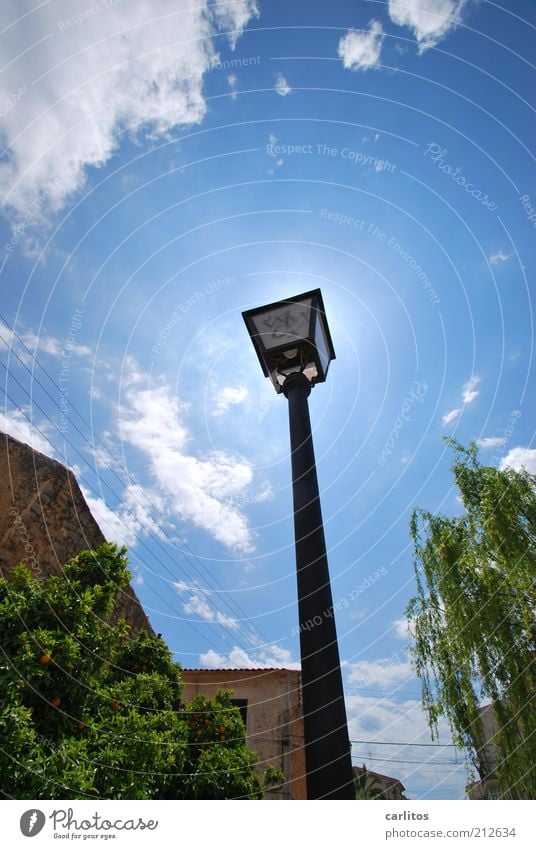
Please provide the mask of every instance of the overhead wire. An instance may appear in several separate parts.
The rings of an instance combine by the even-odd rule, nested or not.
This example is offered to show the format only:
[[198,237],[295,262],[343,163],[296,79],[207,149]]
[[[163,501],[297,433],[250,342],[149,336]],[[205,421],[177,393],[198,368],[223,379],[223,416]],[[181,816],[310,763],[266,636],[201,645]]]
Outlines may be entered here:
[[[217,579],[195,554],[185,542],[181,540],[181,544],[185,546],[209,577],[202,576],[200,570],[184,552],[179,549],[181,555],[204,581],[208,583],[211,590],[221,597],[221,592],[228,593]],[[250,630],[256,639],[260,636],[267,646],[271,641],[262,633],[259,627],[251,625],[251,619],[238,602],[231,598],[224,597],[222,600],[236,617],[237,612],[243,617],[242,621]],[[36,355],[28,346],[7,320],[1,312],[0,318],[8,329],[32,357],[32,362],[36,363],[62,396],[65,394]],[[88,429],[92,439],[96,437],[107,453],[116,463],[120,464],[119,460],[83,416],[74,403],[70,400],[69,405]],[[30,375],[31,379],[37,383],[55,405],[60,409],[60,405],[38,378],[17,353],[11,344],[4,340],[13,354]],[[163,520],[162,532],[172,545],[174,542],[169,536],[165,528],[165,518],[157,506],[151,500],[129,472],[125,469],[124,474],[135,486],[140,488],[148,504]],[[106,457],[97,451],[90,440],[71,419],[69,421],[87,444],[91,446],[93,452],[101,456],[104,463],[124,487],[125,483],[117,473]],[[172,558],[157,538],[150,534],[170,559]],[[72,444],[70,440],[66,440],[82,458],[83,462],[87,464],[87,460]],[[220,591],[211,586],[210,580],[218,585]],[[118,497],[105,480],[101,481]],[[224,612],[214,603],[216,609],[225,616]],[[135,499],[140,506],[144,506],[134,494]],[[102,480],[95,468],[95,475]],[[56,424],[45,414],[56,428]],[[194,580],[185,573],[189,581]],[[195,585],[192,589],[203,589]]]
[[[5,395],[13,406],[28,420],[31,425],[51,446],[55,452],[67,462],[67,458],[43,430],[30,419],[26,412],[10,395],[6,390]],[[134,535],[136,539],[163,567],[174,580],[176,578],[169,569],[148,547],[140,537],[129,527],[121,516],[116,515],[120,522]],[[185,622],[204,639],[211,643],[211,644],[217,651],[219,647],[209,638],[202,634],[202,632],[197,628],[192,620],[182,617],[177,617]],[[80,479],[94,494],[98,496],[98,494],[91,483],[81,474]],[[44,416],[55,426],[57,427],[35,400],[33,402]],[[148,585],[162,600],[166,601],[155,588],[148,584]],[[152,572],[142,558],[137,553],[137,559]],[[166,603],[176,616],[177,612],[168,601]],[[108,487],[113,494],[118,497],[113,488],[108,485]],[[78,450],[75,446],[71,446],[80,456],[84,459]],[[0,363],[7,371],[6,366],[2,363]],[[17,383],[22,384],[15,378],[14,378]],[[223,623],[216,623],[224,627]],[[8,372],[12,378],[12,374]]]

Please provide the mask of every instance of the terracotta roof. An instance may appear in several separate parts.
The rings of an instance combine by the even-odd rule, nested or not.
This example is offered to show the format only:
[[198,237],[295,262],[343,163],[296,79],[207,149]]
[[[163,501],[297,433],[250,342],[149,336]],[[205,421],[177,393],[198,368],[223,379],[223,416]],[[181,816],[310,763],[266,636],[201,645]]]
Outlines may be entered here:
[[249,671],[253,672],[284,671],[301,671],[282,667],[236,667],[214,668],[188,668],[184,667],[182,671],[187,672],[236,672]]

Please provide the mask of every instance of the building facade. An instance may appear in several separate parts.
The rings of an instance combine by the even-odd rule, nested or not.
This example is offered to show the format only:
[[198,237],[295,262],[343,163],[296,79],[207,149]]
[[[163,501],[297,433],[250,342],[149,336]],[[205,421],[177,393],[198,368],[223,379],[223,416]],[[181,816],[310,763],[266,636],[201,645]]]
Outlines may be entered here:
[[218,690],[232,690],[235,703],[241,711],[246,727],[246,743],[258,756],[257,772],[261,780],[267,766],[279,768],[285,774],[285,782],[264,793],[266,799],[306,799],[306,783],[302,703],[301,696],[301,675],[300,671],[281,668],[260,669],[184,669],[182,675],[184,685],[183,700],[189,703],[198,693],[212,698]]
[[354,778],[357,787],[363,790],[369,795],[375,799],[380,800],[406,800],[404,793],[405,788],[399,780],[367,769],[365,765],[361,766],[353,766]]

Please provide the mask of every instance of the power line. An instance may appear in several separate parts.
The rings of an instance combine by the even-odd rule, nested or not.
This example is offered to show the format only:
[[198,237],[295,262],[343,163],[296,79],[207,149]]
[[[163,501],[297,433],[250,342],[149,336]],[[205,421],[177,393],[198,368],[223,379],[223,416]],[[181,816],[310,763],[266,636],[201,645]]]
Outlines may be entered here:
[[364,760],[390,763],[415,764],[420,765],[425,764],[431,766],[463,766],[465,762],[459,761],[447,761],[425,760],[399,759],[388,757],[374,757],[370,756],[364,758]]
[[[63,459],[67,460],[65,456],[54,444],[50,439],[29,417],[26,413],[14,400],[6,390],[5,394],[9,401],[13,404],[39,433]],[[134,531],[133,533],[137,541],[147,549],[171,576],[173,579],[175,576],[170,571],[168,567],[155,555],[150,550]],[[191,620],[180,617],[185,622],[204,639],[206,639],[217,650],[218,648],[214,642],[199,631]],[[80,478],[91,490],[94,494],[98,496],[98,494],[92,485],[81,475]],[[55,426],[53,422],[36,402],[34,402],[46,418]],[[119,520],[128,530],[132,532],[122,517],[118,516]],[[137,555],[142,564],[152,572],[141,557]],[[148,584],[154,593],[162,597],[152,586]],[[177,613],[170,604],[166,602],[175,615]],[[77,453],[82,456],[75,446],[72,446]],[[111,487],[108,488],[118,497]]]
[[441,748],[448,747],[459,748],[454,744],[425,743],[400,742],[382,741],[349,740],[354,744],[379,745],[411,746],[420,747],[428,747]]
[[[197,573],[205,581],[209,584],[210,589],[214,591],[220,597],[221,593],[210,584],[211,579],[218,586],[222,592],[227,593],[221,584],[189,547],[185,541],[181,542],[189,551],[191,556],[195,558],[199,565],[208,575],[208,579],[201,575],[199,568],[195,565],[185,553],[179,549],[181,555]],[[45,367],[36,356],[35,351],[31,351],[24,341],[7,320],[0,312],[0,318],[9,330],[18,340],[30,355],[33,362],[37,363],[52,384],[59,392],[63,398],[64,393]],[[251,623],[250,618],[240,605],[233,599],[222,598],[223,602],[231,609],[234,607],[233,612],[235,616],[237,610],[243,618],[242,620],[247,626],[253,635],[257,640],[257,633],[267,646],[271,641],[262,632],[258,626],[253,627]],[[120,463],[119,460],[101,438],[94,431],[91,425],[80,412],[74,403],[70,401],[70,407],[89,430],[92,440],[96,437],[99,442],[116,463]],[[58,402],[43,385],[35,374],[19,356],[9,341],[4,340],[13,354],[30,375],[31,379],[39,385],[57,407],[61,409]],[[110,464],[105,456],[98,452],[91,441],[80,429],[76,424],[69,419],[70,422],[86,443],[91,446],[94,453],[102,457],[103,462],[112,473],[119,481],[123,486],[125,484],[116,471]],[[140,488],[147,502],[154,511],[160,516],[164,523],[162,531],[172,545],[175,542],[170,538],[165,529],[165,518],[157,506],[151,502],[145,491],[137,482],[127,470],[125,470],[125,475],[135,486]],[[157,538],[150,534],[150,535],[171,560],[172,558]],[[102,481],[96,469],[95,473],[98,479],[103,482],[119,500],[119,497],[105,481]],[[87,465],[87,461],[72,444],[70,440],[66,440],[82,459]],[[57,426],[43,410],[43,414],[58,430]],[[11,372],[4,366],[7,372],[16,380]],[[143,507],[138,498],[134,495],[135,500]],[[215,608],[225,615],[218,607],[218,605],[214,604]],[[24,389],[28,397],[32,400],[31,395]],[[185,573],[184,573],[190,582],[192,579]]]

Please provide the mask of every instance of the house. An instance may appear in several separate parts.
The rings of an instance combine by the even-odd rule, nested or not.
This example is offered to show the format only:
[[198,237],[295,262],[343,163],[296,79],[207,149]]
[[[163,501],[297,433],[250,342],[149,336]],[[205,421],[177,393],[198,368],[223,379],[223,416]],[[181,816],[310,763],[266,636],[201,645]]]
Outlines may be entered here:
[[354,777],[358,786],[369,794],[374,798],[380,800],[405,800],[404,792],[405,788],[399,780],[379,773],[368,770],[364,764],[362,767],[356,766],[353,767]]
[[[478,771],[480,776],[479,780],[469,784],[466,788],[466,793],[469,799],[476,800],[483,800],[511,798],[517,799],[525,797],[517,792],[512,797],[500,790],[497,774],[497,757],[498,751],[493,739],[500,727],[492,704],[487,704],[480,708],[480,713],[482,721],[484,740],[484,745],[477,752]],[[522,733],[518,723],[518,728],[521,741]]]
[[246,728],[246,744],[258,754],[257,772],[261,781],[267,765],[278,768],[285,774],[285,782],[265,792],[264,799],[307,799],[300,671],[282,668],[254,668],[250,669],[183,669],[183,700],[189,702],[199,693],[211,698],[219,690],[233,690],[233,700],[241,712]]

